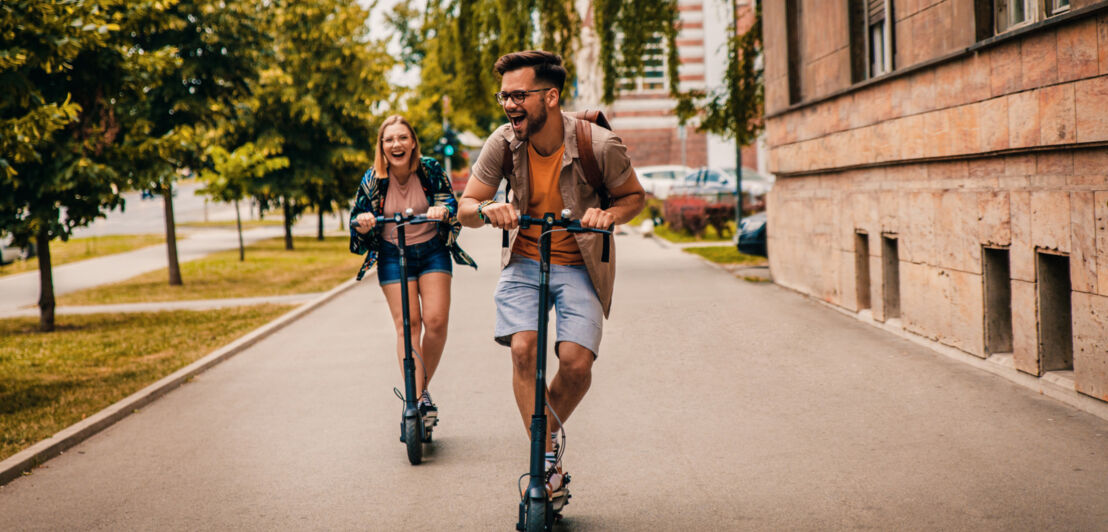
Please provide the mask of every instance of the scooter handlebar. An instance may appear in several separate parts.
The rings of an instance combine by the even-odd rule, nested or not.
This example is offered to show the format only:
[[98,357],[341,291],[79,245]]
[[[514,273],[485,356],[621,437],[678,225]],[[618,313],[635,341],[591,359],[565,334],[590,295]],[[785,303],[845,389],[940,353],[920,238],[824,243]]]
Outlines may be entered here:
[[[541,217],[534,217],[524,214],[518,214],[519,227],[524,228],[528,228],[532,225],[541,225],[548,219],[552,227],[557,227],[562,228],[571,233],[595,233],[607,235],[611,235],[614,225],[606,229],[601,229],[589,228],[582,226],[579,219],[571,219],[569,209],[564,209],[559,218],[550,213]],[[485,225],[489,225],[489,220],[484,220]]]
[[[441,222],[441,220],[430,219],[424,214],[414,215],[409,208],[404,214],[396,213],[392,217],[384,216],[375,216],[376,224],[392,223],[410,225]],[[349,224],[350,229],[357,229],[358,223],[356,219],[352,219]]]

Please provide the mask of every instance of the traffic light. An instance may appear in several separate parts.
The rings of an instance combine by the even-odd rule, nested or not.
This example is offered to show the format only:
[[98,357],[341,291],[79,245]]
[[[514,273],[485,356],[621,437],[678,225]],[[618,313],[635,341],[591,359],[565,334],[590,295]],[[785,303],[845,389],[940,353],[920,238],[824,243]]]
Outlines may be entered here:
[[448,157],[454,156],[460,144],[456,131],[452,129],[448,128],[443,131],[443,135],[437,144],[434,149],[435,153],[442,154]]

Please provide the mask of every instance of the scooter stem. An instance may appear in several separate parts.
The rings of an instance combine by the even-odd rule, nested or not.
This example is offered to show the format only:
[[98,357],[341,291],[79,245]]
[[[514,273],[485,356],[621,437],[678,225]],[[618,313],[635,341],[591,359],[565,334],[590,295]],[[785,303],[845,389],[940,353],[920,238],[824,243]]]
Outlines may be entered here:
[[539,310],[537,340],[535,393],[535,408],[531,423],[531,456],[530,479],[528,490],[528,497],[541,499],[546,497],[545,488],[545,442],[547,422],[545,411],[545,378],[547,341],[550,262],[551,230],[553,226],[553,214],[548,213],[543,216],[540,237],[540,263]]
[[400,214],[396,213],[397,222],[396,226],[399,252],[399,262],[401,278],[401,296],[402,302],[404,345],[405,350],[403,363],[405,378],[405,415],[409,414],[416,410],[415,403],[415,370],[411,337],[411,331],[407,273],[407,256],[404,224],[399,223]]

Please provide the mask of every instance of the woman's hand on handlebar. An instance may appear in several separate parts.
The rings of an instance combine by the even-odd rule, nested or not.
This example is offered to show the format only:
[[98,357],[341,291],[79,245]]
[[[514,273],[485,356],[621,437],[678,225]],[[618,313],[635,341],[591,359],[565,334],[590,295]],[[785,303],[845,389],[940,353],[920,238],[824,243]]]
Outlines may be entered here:
[[430,220],[435,220],[442,221],[447,219],[448,213],[447,208],[440,206],[430,206],[425,215],[426,218]]
[[355,230],[360,234],[366,234],[376,225],[376,217],[374,214],[366,212],[367,213],[361,213],[354,219],[357,223]]
[[513,229],[519,225],[519,214],[511,204],[498,202],[486,205],[481,211],[485,218],[488,224],[500,229]]
[[581,218],[580,222],[582,227],[594,229],[601,229],[608,230],[615,222],[615,216],[607,211],[597,208],[588,208]]

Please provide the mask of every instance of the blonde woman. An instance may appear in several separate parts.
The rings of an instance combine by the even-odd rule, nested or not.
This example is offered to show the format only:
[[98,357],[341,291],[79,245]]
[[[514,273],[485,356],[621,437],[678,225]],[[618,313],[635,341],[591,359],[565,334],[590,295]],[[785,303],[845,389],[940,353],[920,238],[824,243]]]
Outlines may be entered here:
[[376,226],[375,216],[388,216],[411,209],[443,223],[406,226],[408,288],[412,347],[421,356],[416,358],[416,388],[421,414],[437,418],[437,409],[427,389],[441,359],[446,340],[452,275],[452,261],[477,268],[475,262],[456,243],[461,226],[456,218],[458,205],[448,176],[434,159],[421,156],[418,139],[412,126],[400,115],[392,115],[383,122],[378,133],[373,167],[366,172],[357,191],[354,207],[351,212],[351,252],[367,256],[357,276],[358,280],[376,263],[378,281],[387,300],[397,333],[397,354],[403,368],[404,347],[399,257],[395,224]]

